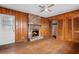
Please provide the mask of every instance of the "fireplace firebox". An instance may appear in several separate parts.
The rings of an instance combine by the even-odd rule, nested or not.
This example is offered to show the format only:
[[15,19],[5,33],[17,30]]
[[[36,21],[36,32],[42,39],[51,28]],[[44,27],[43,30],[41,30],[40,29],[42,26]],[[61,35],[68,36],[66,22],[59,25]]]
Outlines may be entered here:
[[39,31],[38,30],[34,30],[33,32],[32,30],[32,37],[39,36]]

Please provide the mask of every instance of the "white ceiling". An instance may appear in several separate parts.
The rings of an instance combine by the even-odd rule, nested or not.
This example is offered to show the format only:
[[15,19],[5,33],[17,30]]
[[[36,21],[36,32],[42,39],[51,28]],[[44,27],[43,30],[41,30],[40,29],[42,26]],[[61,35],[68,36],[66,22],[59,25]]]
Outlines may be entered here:
[[78,9],[79,9],[79,4],[56,4],[50,8],[52,11],[53,12],[49,12],[43,11],[45,12],[40,13],[40,8],[39,6],[38,8],[39,4],[0,4],[1,7],[4,7],[12,9],[19,11],[23,11],[22,12],[34,14],[39,16],[46,17],[54,16],[60,14],[71,11]]

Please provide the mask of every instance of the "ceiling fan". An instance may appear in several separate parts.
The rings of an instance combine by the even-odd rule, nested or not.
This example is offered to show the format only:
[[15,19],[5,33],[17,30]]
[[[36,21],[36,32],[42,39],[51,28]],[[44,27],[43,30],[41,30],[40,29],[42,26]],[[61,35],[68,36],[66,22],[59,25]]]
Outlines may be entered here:
[[40,9],[41,8],[40,12],[49,11],[47,12],[52,12],[52,10],[50,8],[54,6],[56,4],[42,4],[44,5],[39,5]]

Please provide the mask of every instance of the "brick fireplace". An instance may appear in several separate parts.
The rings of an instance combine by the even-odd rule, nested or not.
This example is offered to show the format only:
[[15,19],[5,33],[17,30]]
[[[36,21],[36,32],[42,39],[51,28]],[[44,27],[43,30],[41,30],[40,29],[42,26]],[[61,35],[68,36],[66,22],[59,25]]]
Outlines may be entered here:
[[43,39],[43,38],[40,33],[40,29],[41,25],[40,20],[41,18],[37,16],[30,14],[29,17],[29,25],[28,23],[29,26],[28,37],[30,41],[35,41],[36,40]]

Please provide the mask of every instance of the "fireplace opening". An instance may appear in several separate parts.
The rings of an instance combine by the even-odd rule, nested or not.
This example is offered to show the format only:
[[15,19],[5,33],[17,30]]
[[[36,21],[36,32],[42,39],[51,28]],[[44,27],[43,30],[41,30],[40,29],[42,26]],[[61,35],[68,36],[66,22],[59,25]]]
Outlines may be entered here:
[[34,30],[33,32],[32,30],[32,37],[39,36],[39,31],[38,30]]

